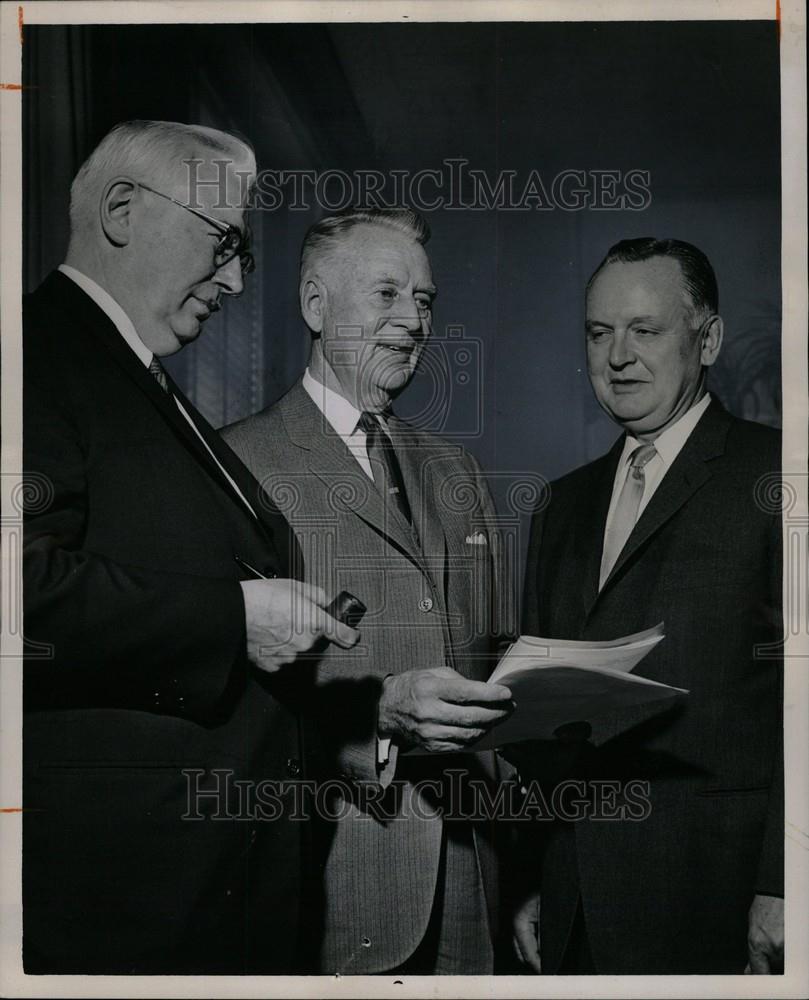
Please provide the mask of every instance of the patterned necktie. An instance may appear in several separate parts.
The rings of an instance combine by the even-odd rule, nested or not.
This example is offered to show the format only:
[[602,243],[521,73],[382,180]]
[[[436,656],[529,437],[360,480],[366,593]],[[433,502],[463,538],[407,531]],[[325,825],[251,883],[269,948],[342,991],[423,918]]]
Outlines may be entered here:
[[636,523],[645,485],[645,466],[657,453],[653,444],[646,444],[635,449],[630,456],[630,467],[616,504],[610,524],[605,535],[599,582],[599,590],[604,585]]
[[412,523],[411,511],[404,485],[401,469],[391,441],[373,414],[363,412],[357,424],[365,432],[368,458],[372,468],[375,483],[384,497],[391,497],[400,513],[408,524]]
[[166,372],[157,356],[153,355],[152,360],[149,365],[148,370],[158,383],[164,392],[168,393],[169,389]]

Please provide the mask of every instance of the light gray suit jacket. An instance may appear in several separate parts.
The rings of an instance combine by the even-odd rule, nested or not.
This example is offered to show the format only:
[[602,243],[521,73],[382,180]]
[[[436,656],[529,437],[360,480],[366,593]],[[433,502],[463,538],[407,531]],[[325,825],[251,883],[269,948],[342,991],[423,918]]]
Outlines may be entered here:
[[[492,754],[410,758],[393,748],[387,767],[377,765],[376,711],[383,677],[417,668],[449,666],[470,678],[485,679],[492,670],[496,638],[509,626],[513,607],[505,580],[503,550],[491,498],[476,460],[462,448],[415,429],[392,416],[388,421],[413,514],[414,530],[389,506],[298,382],[275,406],[224,430],[225,437],[292,524],[303,553],[306,581],[322,586],[329,595],[348,589],[367,605],[359,644],[348,652],[329,645],[307,676],[306,667],[295,666],[296,695],[312,718],[307,746],[308,775],[332,781],[334,819],[325,835],[320,966],[325,973],[357,974],[392,969],[411,955],[424,935],[434,900],[444,821],[435,811],[433,792],[416,789],[417,779],[443,777],[445,768],[463,769],[480,781],[497,780],[497,765]],[[480,918],[494,930],[496,903],[496,870],[492,823],[476,823],[474,840],[478,856],[479,885],[449,886],[449,896],[478,891]],[[381,817],[356,790],[387,786],[392,781],[401,793],[395,820]]]

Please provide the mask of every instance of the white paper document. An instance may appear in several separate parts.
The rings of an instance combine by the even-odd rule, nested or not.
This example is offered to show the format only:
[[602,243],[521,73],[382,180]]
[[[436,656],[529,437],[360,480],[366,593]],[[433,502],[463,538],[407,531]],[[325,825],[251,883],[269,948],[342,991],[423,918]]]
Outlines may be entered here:
[[663,623],[642,632],[606,642],[555,640],[523,635],[508,648],[489,680],[506,685],[512,693],[516,706],[512,715],[493,729],[469,750],[489,749],[531,739],[551,739],[558,728],[565,724],[596,719],[627,707],[669,700],[688,694],[687,690],[673,687],[630,673],[644,657],[664,638]]

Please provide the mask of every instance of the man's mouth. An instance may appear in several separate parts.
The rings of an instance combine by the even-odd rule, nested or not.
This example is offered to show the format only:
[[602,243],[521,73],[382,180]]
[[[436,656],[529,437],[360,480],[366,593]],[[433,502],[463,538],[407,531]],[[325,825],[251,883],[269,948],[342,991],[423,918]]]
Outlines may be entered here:
[[412,342],[408,343],[378,342],[377,346],[393,353],[408,356],[412,354],[416,345]]
[[644,380],[632,379],[611,379],[610,385],[614,392],[619,393],[634,391],[648,383]]
[[194,296],[195,301],[201,306],[204,311],[196,316],[201,323],[211,317],[209,316],[219,310],[220,306],[218,300],[206,300]]

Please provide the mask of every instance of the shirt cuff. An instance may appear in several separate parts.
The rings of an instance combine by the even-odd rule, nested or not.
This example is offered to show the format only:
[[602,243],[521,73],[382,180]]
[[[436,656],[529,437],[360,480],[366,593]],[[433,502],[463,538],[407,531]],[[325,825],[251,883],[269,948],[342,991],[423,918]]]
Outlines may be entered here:
[[380,766],[384,766],[389,762],[390,754],[391,738],[381,738],[377,737],[377,764]]

